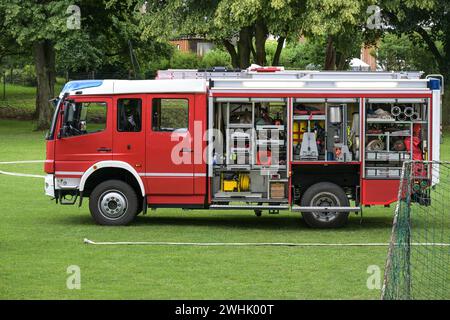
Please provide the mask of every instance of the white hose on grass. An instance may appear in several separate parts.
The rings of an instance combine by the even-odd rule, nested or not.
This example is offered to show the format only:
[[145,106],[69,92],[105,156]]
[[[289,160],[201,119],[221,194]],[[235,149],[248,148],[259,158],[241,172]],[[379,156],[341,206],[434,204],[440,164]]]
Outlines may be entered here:
[[[244,242],[240,243],[226,242],[177,242],[156,242],[138,241],[134,242],[130,241],[120,242],[96,242],[85,238],[83,243],[91,245],[142,245],[165,246],[276,246],[299,247],[365,247],[369,246],[388,247],[390,243],[296,243],[274,242]],[[410,243],[414,246],[450,246],[450,243]]]
[[[0,174],[5,175],[21,177],[38,178],[45,178],[45,176],[43,175],[28,174],[12,172],[4,171],[0,170]],[[45,162],[45,160],[26,160],[24,161],[14,161],[0,162],[0,165],[19,164],[41,163],[43,163]]]
[[7,164],[21,164],[38,163],[43,163],[46,161],[44,160],[26,160],[22,161],[12,161],[0,162],[0,165]]
[[11,172],[1,171],[0,169],[0,174],[4,175],[15,176],[22,177],[37,178],[41,178],[45,179],[45,176],[41,175],[27,174]]

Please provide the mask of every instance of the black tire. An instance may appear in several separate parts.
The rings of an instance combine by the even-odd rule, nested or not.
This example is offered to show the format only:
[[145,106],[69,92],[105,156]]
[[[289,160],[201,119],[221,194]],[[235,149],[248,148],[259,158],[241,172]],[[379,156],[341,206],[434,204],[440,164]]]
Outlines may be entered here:
[[113,226],[122,225],[126,225],[133,221],[137,214],[139,206],[138,202],[138,198],[135,192],[131,186],[124,182],[119,180],[108,180],[95,187],[90,196],[89,203],[89,207],[92,217],[97,224]]
[[[307,189],[301,198],[301,206],[324,206],[349,207],[349,201],[343,189],[339,186],[333,183],[326,182],[322,182],[313,185]],[[303,212],[302,215],[307,225],[314,228],[336,228],[344,226],[347,223],[349,212],[328,212],[324,213],[314,212]]]

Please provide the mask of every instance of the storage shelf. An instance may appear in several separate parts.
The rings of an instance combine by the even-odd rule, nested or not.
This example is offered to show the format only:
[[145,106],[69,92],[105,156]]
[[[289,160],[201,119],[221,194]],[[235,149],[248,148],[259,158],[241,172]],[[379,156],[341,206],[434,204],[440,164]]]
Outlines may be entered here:
[[284,145],[284,140],[257,140],[257,145]]
[[274,165],[270,166],[260,165],[253,165],[253,168],[261,170],[278,170],[286,170],[286,165]]
[[253,125],[251,124],[234,124],[230,123],[228,126],[229,129],[236,129],[249,128],[253,128]]
[[423,124],[427,122],[422,120],[410,121],[397,121],[394,119],[381,119],[371,118],[367,118],[367,123],[369,124],[373,123],[384,124]]
[[229,164],[225,167],[227,167],[227,170],[233,170],[238,169],[249,170],[251,169],[251,165],[246,165],[248,164],[243,165],[233,164]]
[[294,122],[295,120],[300,121],[308,121],[306,120],[315,121],[324,121],[326,120],[326,116],[324,115],[311,115],[313,116],[307,115],[294,115],[293,118]]
[[373,133],[369,134],[366,134],[366,136],[373,137],[383,136],[398,137],[403,137],[410,136],[410,134],[393,135],[390,132],[389,134],[387,133],[373,134],[375,133],[371,134]]
[[243,148],[237,147],[232,147],[230,148],[231,152],[251,152],[251,147],[241,147]]
[[283,131],[284,129],[284,125],[256,125],[256,130],[278,130]]
[[362,163],[358,161],[350,161],[346,162],[342,161],[336,161],[332,160],[328,161],[324,160],[316,160],[312,161],[304,160],[293,160],[292,163],[294,165],[302,165],[300,164],[307,165],[305,164],[312,165],[347,165],[349,164],[354,165],[358,165]]

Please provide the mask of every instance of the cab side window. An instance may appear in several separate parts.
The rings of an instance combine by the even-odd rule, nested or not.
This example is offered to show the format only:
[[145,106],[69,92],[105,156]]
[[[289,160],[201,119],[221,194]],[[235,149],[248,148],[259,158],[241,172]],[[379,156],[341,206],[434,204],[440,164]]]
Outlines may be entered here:
[[129,99],[119,99],[117,107],[117,130],[120,132],[140,132],[142,125],[142,99],[131,98]]
[[180,132],[187,131],[189,123],[188,121],[189,109],[189,104],[188,99],[181,99],[175,98],[171,99],[167,98],[154,98],[152,104],[152,130],[155,131],[169,132],[178,131]]
[[107,104],[104,102],[77,102],[68,104],[65,110],[64,127],[65,136],[75,136],[93,133],[100,132],[106,129],[107,113]]

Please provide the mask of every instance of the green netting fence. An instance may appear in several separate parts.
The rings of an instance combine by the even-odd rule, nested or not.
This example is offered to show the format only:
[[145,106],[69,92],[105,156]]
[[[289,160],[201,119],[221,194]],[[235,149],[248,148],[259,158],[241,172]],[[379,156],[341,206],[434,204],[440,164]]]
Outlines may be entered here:
[[450,162],[411,161],[404,163],[401,178],[389,249],[385,269],[384,283],[382,291],[382,299],[398,299],[402,300],[417,299],[450,299]]

